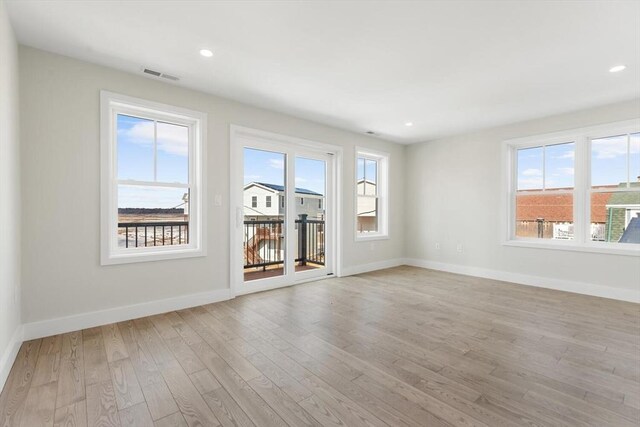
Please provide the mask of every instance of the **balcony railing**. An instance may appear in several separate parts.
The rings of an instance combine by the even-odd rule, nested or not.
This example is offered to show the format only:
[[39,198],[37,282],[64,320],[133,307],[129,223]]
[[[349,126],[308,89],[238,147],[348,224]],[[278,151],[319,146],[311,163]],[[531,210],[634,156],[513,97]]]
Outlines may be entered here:
[[125,248],[136,247],[159,246],[189,244],[189,221],[164,221],[162,222],[122,222],[118,223],[118,235],[120,244],[123,244]]
[[[255,221],[244,221],[244,268],[262,268],[266,271],[266,267],[284,265],[284,220],[257,220]],[[303,214],[295,221],[297,237],[296,242],[296,255],[295,262],[299,265],[315,264],[321,266],[325,264],[325,220],[308,220],[307,215]]]

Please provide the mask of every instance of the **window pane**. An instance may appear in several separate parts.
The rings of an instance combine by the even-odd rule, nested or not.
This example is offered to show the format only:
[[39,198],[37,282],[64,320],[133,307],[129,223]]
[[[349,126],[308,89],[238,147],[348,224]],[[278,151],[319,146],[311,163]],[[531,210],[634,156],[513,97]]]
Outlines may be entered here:
[[551,189],[574,188],[574,182],[575,143],[568,143],[546,146],[544,151],[545,171],[545,189]]
[[118,114],[117,117],[117,154],[118,180],[154,181],[154,122],[150,120]]
[[630,243],[640,244],[640,192],[610,192],[605,193],[593,193],[591,196],[591,240],[596,241]]
[[635,186],[636,185],[640,185],[640,133],[630,134],[630,165],[629,178],[631,183],[636,182]]
[[516,220],[515,235],[519,237],[553,239],[564,240],[573,239],[573,194],[525,194],[516,194]]
[[378,214],[377,209],[378,199],[374,197],[359,196],[357,199],[357,231],[362,233],[373,232],[378,232]]
[[138,186],[118,185],[118,247],[127,248],[184,244],[188,243],[189,228],[188,224],[189,216],[188,190],[184,189]]
[[285,226],[286,202],[287,189],[285,185],[286,154],[282,153],[261,150],[245,147],[243,151],[244,159],[244,214],[243,237],[244,281],[249,281],[284,275],[285,271],[286,231]]
[[179,125],[157,122],[157,181],[169,183],[183,183],[185,184],[189,182],[188,173],[188,145],[189,131],[188,127]]
[[364,195],[377,195],[377,176],[378,162],[374,160],[365,159],[365,178]]
[[357,194],[359,195],[363,195],[365,187],[364,188],[365,170],[365,159],[363,158],[358,158],[357,161],[357,170],[356,174],[357,180]]
[[517,149],[517,189],[521,190],[542,189],[543,183],[542,175],[543,167],[543,147],[533,147],[535,148]]
[[626,186],[627,178],[627,135],[623,135],[591,140],[591,179],[592,187],[617,187],[621,185]]

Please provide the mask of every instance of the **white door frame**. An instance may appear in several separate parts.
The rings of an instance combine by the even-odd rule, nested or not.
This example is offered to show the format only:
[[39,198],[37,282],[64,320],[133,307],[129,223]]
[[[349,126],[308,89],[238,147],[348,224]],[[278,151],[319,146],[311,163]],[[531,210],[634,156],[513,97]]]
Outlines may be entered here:
[[[243,148],[247,142],[254,148],[277,151],[279,146],[283,151],[290,152],[292,145],[301,150],[300,157],[304,157],[305,153],[316,153],[333,155],[333,165],[327,167],[327,188],[326,203],[328,208],[326,229],[333,244],[329,250],[325,261],[329,270],[333,266],[333,276],[324,276],[331,277],[339,276],[341,271],[341,222],[340,218],[342,194],[341,176],[343,156],[343,147],[231,124],[230,129],[230,187],[229,208],[230,220],[229,224],[230,236],[230,289],[231,297],[238,295],[297,284],[313,280],[319,280],[323,277],[310,277],[304,274],[290,275],[287,279],[280,276],[269,279],[261,279],[260,283],[244,286],[242,233],[244,221],[243,196],[244,179],[242,177],[244,166]],[[293,176],[295,157],[286,159],[286,188],[295,188],[295,177]],[[286,225],[295,219],[295,203],[287,203],[287,214],[285,218],[285,229],[290,229]],[[295,234],[286,233],[286,249],[295,247]],[[285,277],[288,268],[295,268],[294,263],[286,262],[285,267]],[[286,259],[296,258],[290,251],[285,250]]]

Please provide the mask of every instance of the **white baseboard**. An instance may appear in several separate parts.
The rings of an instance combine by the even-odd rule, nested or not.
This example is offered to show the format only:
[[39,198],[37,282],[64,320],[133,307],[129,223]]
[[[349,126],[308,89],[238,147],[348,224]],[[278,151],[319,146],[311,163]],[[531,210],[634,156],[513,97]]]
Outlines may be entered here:
[[221,289],[212,291],[147,302],[63,317],[24,324],[24,341],[83,329],[167,312],[231,299],[230,289]]
[[23,326],[19,325],[15,330],[4,352],[0,358],[0,392],[2,392],[10,372],[23,341]]
[[389,268],[396,267],[405,264],[405,259],[393,259],[381,261],[376,262],[372,263],[350,266],[343,265],[341,272],[340,277],[342,277],[374,271]]
[[631,289],[623,289],[581,282],[571,281],[546,277],[542,277],[476,267],[452,264],[420,259],[405,259],[404,264],[412,266],[454,273],[515,283],[530,286],[539,287],[587,295],[619,300],[631,302],[640,303],[640,289],[635,290]]

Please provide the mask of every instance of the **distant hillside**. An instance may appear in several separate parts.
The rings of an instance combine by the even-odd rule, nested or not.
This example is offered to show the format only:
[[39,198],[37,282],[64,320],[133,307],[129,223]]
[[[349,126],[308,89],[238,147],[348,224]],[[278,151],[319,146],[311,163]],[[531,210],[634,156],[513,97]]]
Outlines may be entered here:
[[180,215],[184,214],[184,208],[119,208],[117,213],[124,215],[149,215],[156,214],[176,215],[176,214]]

